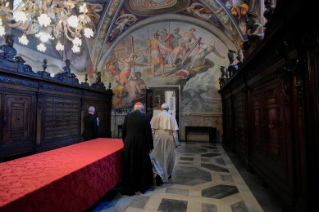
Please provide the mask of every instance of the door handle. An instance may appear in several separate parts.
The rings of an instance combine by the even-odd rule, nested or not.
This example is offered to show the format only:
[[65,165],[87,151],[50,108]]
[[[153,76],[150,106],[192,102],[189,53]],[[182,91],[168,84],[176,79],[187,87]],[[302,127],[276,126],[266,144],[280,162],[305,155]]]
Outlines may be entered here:
[[270,119],[269,127],[271,130],[274,126],[273,123],[273,119]]

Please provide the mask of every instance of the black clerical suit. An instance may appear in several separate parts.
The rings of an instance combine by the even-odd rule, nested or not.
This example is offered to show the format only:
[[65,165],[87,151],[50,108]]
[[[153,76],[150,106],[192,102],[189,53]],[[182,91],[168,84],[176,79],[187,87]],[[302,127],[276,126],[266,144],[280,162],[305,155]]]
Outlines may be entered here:
[[149,151],[153,149],[153,142],[152,133],[151,129],[149,116],[137,110],[130,114],[126,115],[122,128],[122,134],[124,145],[122,157],[122,189],[121,193],[125,195],[133,195],[139,191],[143,193],[153,184],[153,175],[151,161],[149,155],[148,156]]
[[87,114],[83,119],[84,125],[84,130],[82,134],[82,138],[83,137],[85,141],[97,138],[99,137],[98,132],[97,121],[97,117],[91,114]]

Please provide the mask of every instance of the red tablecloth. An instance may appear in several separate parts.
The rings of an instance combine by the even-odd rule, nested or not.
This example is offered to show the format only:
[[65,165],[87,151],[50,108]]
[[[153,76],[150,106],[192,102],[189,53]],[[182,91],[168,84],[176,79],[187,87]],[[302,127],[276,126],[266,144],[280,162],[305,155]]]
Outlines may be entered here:
[[108,191],[114,187],[121,180],[121,159],[123,144],[122,139],[106,139],[100,138],[89,141],[26,157],[0,164],[0,211],[12,212],[19,211],[27,212],[28,211],[43,211],[47,212],[52,211],[83,211],[91,206]]

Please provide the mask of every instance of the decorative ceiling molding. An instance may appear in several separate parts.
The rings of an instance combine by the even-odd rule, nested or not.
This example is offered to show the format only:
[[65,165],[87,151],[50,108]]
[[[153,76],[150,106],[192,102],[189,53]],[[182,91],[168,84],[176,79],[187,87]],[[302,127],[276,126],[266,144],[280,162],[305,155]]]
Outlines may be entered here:
[[103,65],[105,65],[105,62],[110,53],[112,52],[114,47],[121,42],[121,40],[131,33],[150,24],[157,23],[167,22],[171,21],[189,23],[189,24],[193,24],[206,30],[210,32],[220,39],[227,47],[229,49],[238,49],[238,48],[229,37],[228,37],[218,28],[202,20],[192,17],[182,15],[174,14],[165,14],[167,15],[163,15],[149,18],[136,24],[123,33],[115,42],[113,42],[106,52],[102,57],[97,66],[97,67],[96,71],[101,70]]
[[[232,15],[230,14],[228,9],[224,7],[224,4],[223,4],[217,0],[202,0],[202,3],[208,7],[216,14],[219,19],[224,25],[234,39],[236,43],[238,46],[242,46],[244,39],[241,30],[240,30],[238,25],[234,20]],[[223,14],[227,15],[225,16],[221,15]],[[228,16],[228,18],[225,17]]]
[[121,7],[123,0],[114,0],[109,3],[109,4],[107,9],[104,15],[103,19],[100,20],[100,26],[99,30],[96,34],[97,38],[96,38],[92,52],[93,68],[93,70],[95,70],[99,60],[105,40],[106,40],[109,29],[112,25],[113,20],[114,16],[118,13],[118,11]]
[[127,0],[127,5],[132,12],[139,15],[154,15],[172,12],[176,12],[180,11],[184,9],[188,6],[188,0],[154,0],[150,2],[151,1],[145,0]]

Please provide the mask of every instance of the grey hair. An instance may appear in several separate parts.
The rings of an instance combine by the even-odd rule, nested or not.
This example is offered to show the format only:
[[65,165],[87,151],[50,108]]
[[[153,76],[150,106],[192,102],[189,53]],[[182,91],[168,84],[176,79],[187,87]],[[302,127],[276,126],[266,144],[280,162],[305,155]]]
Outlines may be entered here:
[[95,112],[95,108],[92,106],[91,105],[88,109],[88,112]]
[[144,107],[144,105],[142,104],[140,105],[134,105],[134,110],[140,110],[141,111]]

